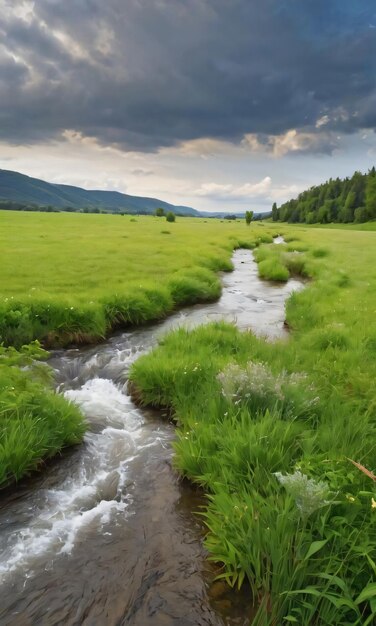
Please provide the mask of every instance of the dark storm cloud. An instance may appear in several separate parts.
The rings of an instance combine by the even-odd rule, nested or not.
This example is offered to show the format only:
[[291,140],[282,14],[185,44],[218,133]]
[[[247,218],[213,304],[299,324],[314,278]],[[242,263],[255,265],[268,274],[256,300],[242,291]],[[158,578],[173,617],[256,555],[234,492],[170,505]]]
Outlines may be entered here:
[[[349,132],[376,126],[376,18],[373,0],[356,3],[351,0],[262,0],[105,0],[39,0],[33,3],[0,0],[0,35],[4,42],[0,54],[0,137],[11,142],[28,142],[53,139],[66,129],[73,129],[106,144],[113,144],[126,149],[152,150],[186,140],[209,137],[238,142],[246,133],[264,137],[281,134],[292,128],[308,133]],[[312,150],[320,150],[320,141],[312,141]],[[25,7],[24,11],[14,10],[14,4]]]

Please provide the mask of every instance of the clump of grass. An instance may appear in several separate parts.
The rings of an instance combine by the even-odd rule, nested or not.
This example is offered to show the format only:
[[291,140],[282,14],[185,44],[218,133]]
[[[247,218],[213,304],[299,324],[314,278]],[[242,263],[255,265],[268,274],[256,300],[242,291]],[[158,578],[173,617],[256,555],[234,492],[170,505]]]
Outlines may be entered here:
[[269,258],[264,260],[259,263],[258,268],[259,274],[261,278],[268,280],[286,282],[290,278],[289,269],[276,259]]
[[258,246],[262,244],[269,244],[273,243],[273,239],[272,235],[267,233],[263,233],[262,235],[257,236],[256,240],[255,241],[255,245]]
[[301,252],[299,253],[305,252],[309,249],[308,245],[302,242],[292,243],[285,242],[287,243],[286,248],[287,251],[292,252]]
[[161,232],[161,234],[171,234],[171,231],[167,230],[163,230],[159,232]]
[[314,270],[310,265],[308,261],[306,256],[300,253],[289,252],[282,255],[281,259],[283,263],[288,270],[291,275],[298,276],[305,278],[312,277]]
[[312,249],[311,254],[316,258],[322,258],[327,257],[330,253],[329,249],[328,248],[318,247],[320,248],[316,248]]
[[350,346],[350,340],[348,334],[344,329],[332,327],[328,327],[326,328],[318,329],[313,333],[311,333],[310,338],[313,346],[318,350],[322,351],[331,348],[342,350],[347,350]]
[[[257,248],[254,253],[255,259],[259,266],[258,268],[260,277],[269,280],[274,280],[284,282],[288,280],[290,275],[300,276],[304,278],[312,277],[316,274],[316,269],[313,262],[308,259],[302,252],[297,250],[293,247],[281,244],[279,245],[263,245]],[[306,250],[307,246],[301,244],[301,250]]]
[[121,294],[110,296],[102,300],[105,316],[108,324],[111,329],[119,328],[131,325],[138,325],[152,320],[159,319],[173,309],[173,300],[169,291],[166,287],[144,287],[140,286],[134,290],[129,289]]
[[35,358],[46,358],[46,353],[42,352],[37,344],[25,346],[18,352],[13,348],[0,348],[0,407],[1,421],[0,444],[0,487],[16,481],[29,472],[36,469],[46,459],[56,454],[65,446],[79,443],[82,439],[85,428],[84,420],[78,409],[63,398],[47,388],[48,370],[35,364]]
[[17,301],[12,298],[0,306],[0,342],[18,347],[35,339],[44,340],[49,347],[65,345],[72,343],[90,343],[105,337],[106,323],[102,309],[94,304],[74,306],[70,301],[42,300]]
[[341,269],[338,272],[336,280],[336,285],[337,283],[338,287],[344,288],[350,286],[351,282],[351,280],[349,276],[345,271]]
[[186,270],[185,272],[178,273],[169,281],[169,288],[171,292],[172,298],[176,306],[181,306],[185,304],[214,300],[219,297],[221,290],[220,280],[209,271],[202,268],[198,269]]
[[301,238],[298,236],[294,234],[288,235],[290,234],[286,234],[285,236],[284,234],[284,239],[286,243],[289,243],[295,241],[301,241]]
[[247,240],[243,239],[239,239],[234,246],[235,249],[246,249],[253,250],[255,247],[255,243],[252,241]]

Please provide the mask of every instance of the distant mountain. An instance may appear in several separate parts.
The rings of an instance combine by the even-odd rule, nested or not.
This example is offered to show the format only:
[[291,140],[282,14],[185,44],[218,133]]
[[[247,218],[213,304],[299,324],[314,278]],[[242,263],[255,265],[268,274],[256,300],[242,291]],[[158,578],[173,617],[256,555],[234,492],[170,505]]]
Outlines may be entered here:
[[82,188],[68,185],[53,184],[12,171],[0,170],[0,206],[5,201],[24,205],[49,206],[58,209],[82,210],[87,209],[99,209],[107,212],[148,213],[153,213],[157,207],[162,207],[168,211],[172,211],[177,214],[189,216],[199,216],[200,212],[190,207],[173,205],[167,202],[154,198],[133,196],[114,191],[92,190],[86,190]]
[[[27,210],[59,210],[96,212],[103,211],[113,213],[144,214],[153,214],[156,208],[161,207],[168,211],[173,211],[176,215],[211,218],[244,218],[245,212],[209,212],[199,211],[191,207],[176,205],[155,198],[134,196],[114,191],[94,190],[88,190],[74,186],[49,183],[17,172],[0,169],[0,209]],[[265,215],[256,213],[253,219],[259,219]]]

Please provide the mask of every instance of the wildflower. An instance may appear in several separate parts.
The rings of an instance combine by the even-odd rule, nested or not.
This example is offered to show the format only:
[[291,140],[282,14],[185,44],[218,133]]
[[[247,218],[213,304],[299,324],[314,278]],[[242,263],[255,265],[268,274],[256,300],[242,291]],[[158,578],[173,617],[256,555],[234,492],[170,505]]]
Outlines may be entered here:
[[346,497],[349,502],[355,502],[355,498],[353,496],[349,495],[346,496]]
[[371,501],[371,507],[372,509],[376,509],[376,502],[374,498],[372,496]]
[[330,493],[327,483],[310,479],[300,471],[296,471],[292,474],[283,475],[279,472],[274,473],[277,479],[285,488],[288,493],[293,497],[300,512],[303,517],[307,517],[316,510],[331,503],[327,499]]
[[[290,408],[295,409],[297,393],[304,383],[304,390],[298,403],[300,409],[307,409],[317,404],[320,400],[319,396],[313,397],[307,397],[307,393],[313,394],[315,387],[307,384],[307,373],[290,373],[283,371],[275,376],[267,364],[260,362],[256,363],[251,361],[244,368],[234,363],[229,364],[217,377],[222,387],[221,393],[227,400],[231,400],[238,405],[242,400],[255,399],[267,404],[277,401],[290,404]],[[294,391],[294,397],[290,396]]]

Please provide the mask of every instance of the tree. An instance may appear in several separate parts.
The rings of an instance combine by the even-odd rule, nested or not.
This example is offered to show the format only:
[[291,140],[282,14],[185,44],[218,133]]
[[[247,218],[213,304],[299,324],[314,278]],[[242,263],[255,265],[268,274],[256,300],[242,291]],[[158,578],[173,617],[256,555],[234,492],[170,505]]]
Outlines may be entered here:
[[165,215],[165,213],[164,208],[160,207],[158,207],[157,209],[156,207],[155,214],[157,217],[161,217]]
[[170,212],[167,213],[166,217],[166,221],[171,222],[175,222],[176,218],[174,213],[170,211]]
[[272,220],[274,221],[278,221],[279,217],[279,213],[276,202],[274,202],[272,206]]
[[246,211],[245,216],[245,220],[247,225],[250,225],[252,221],[254,213],[252,212],[254,211]]
[[365,197],[365,205],[367,213],[367,219],[376,219],[376,177],[375,168],[372,168],[369,173],[367,183]]

